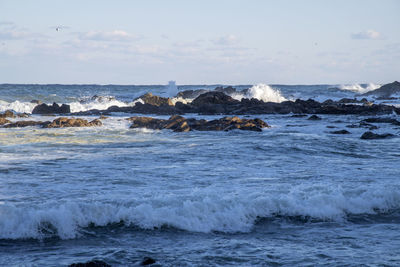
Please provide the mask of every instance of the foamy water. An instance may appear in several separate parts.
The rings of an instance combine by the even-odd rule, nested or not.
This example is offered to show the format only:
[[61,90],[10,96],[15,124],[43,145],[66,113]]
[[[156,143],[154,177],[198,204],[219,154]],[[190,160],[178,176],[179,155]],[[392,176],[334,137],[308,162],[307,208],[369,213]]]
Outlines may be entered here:
[[341,85],[339,88],[342,90],[347,90],[359,93],[359,94],[363,94],[377,89],[381,87],[382,86],[377,84],[371,83],[364,85],[359,84]]

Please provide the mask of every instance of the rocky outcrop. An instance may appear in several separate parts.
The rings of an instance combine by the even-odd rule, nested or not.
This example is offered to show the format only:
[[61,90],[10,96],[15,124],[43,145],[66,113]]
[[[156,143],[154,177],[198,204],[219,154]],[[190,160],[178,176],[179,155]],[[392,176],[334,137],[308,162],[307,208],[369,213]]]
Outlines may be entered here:
[[51,123],[50,122],[34,121],[17,121],[17,122],[6,124],[3,126],[1,127],[6,128],[13,128],[20,127],[37,126],[42,126],[47,123]]
[[6,110],[6,111],[0,114],[0,118],[14,118],[16,117],[14,113],[10,110]]
[[243,130],[258,131],[262,131],[262,128],[269,127],[267,123],[259,119],[241,119],[238,117],[226,117],[219,119],[208,121],[203,119],[199,120],[195,119],[187,119],[178,115],[174,115],[176,116],[172,116],[167,120],[159,119],[148,117],[132,117],[127,120],[133,121],[130,128],[144,128],[156,130],[170,129],[176,132],[185,132],[193,130],[204,131],[227,131],[237,129]]
[[5,124],[10,123],[12,122],[7,119],[2,117],[0,117],[0,125],[4,125]]
[[56,103],[51,104],[53,105],[42,104],[35,106],[35,107],[32,112],[32,114],[59,114],[70,113],[70,106],[65,104],[63,104],[60,106]]
[[112,266],[103,261],[99,260],[93,260],[83,263],[78,263],[70,264],[69,267],[110,267]]
[[364,139],[368,139],[366,140],[373,139],[382,139],[394,137],[394,135],[389,133],[382,134],[378,134],[368,131],[366,132],[359,138]]
[[384,85],[379,88],[369,92],[362,94],[366,96],[373,95],[377,96],[381,99],[390,99],[392,95],[396,94],[400,94],[400,82],[396,81],[395,82],[387,84]]
[[200,89],[196,90],[187,90],[179,92],[176,96],[176,97],[180,97],[186,99],[192,99],[196,98],[202,94],[203,94],[209,91],[210,90],[203,89]]
[[141,99],[142,100],[144,104],[148,104],[159,107],[160,106],[166,105],[173,106],[173,104],[170,98],[167,98],[153,95],[152,93],[147,93],[143,95],[136,99],[135,100]]
[[43,124],[43,128],[55,128],[74,127],[87,127],[98,126],[102,126],[102,122],[98,119],[93,120],[89,122],[87,120],[79,118],[71,118],[61,117],[56,119],[49,123],[45,123]]

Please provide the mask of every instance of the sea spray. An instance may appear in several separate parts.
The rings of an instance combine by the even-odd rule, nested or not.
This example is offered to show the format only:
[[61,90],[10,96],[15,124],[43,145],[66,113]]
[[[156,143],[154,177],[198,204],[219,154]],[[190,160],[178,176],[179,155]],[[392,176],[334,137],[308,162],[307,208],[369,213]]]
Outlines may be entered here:
[[361,94],[369,92],[374,90],[380,88],[381,85],[376,84],[372,83],[370,83],[365,85],[359,84],[355,84],[341,85],[338,89],[345,90],[356,92]]
[[258,84],[253,86],[247,90],[245,90],[245,93],[239,92],[235,94],[232,95],[232,97],[238,100],[240,100],[243,98],[249,98],[247,99],[255,98],[261,100],[265,102],[274,102],[279,103],[287,100],[286,98],[282,96],[280,91],[272,88],[268,85],[260,83],[261,84]]

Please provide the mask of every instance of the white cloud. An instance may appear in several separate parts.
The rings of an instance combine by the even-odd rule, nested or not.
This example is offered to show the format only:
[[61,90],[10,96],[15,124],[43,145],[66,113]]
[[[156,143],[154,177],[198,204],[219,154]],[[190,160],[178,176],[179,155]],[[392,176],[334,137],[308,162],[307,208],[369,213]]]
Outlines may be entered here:
[[238,41],[238,37],[232,34],[227,35],[223,36],[222,36],[217,39],[211,41],[215,44],[218,45],[228,46],[226,45],[233,45],[237,43]]
[[122,30],[114,30],[112,31],[91,31],[84,33],[79,33],[79,39],[84,40],[106,41],[130,41],[139,39],[139,37]]
[[27,31],[13,30],[7,30],[3,31],[0,31],[0,40],[20,40],[25,39],[40,38],[45,37],[44,35]]
[[360,32],[351,34],[352,39],[381,39],[381,33],[374,30],[368,30],[366,31]]

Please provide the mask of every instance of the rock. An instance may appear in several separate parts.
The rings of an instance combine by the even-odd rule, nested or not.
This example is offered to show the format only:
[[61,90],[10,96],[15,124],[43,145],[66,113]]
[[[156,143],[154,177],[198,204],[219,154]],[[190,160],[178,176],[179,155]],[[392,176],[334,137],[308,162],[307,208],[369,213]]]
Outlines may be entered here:
[[4,113],[0,114],[0,118],[14,118],[16,117],[14,113],[10,110],[6,110]]
[[100,115],[99,119],[102,120],[106,119],[109,117],[102,115]]
[[394,137],[394,135],[389,133],[382,134],[378,134],[368,131],[366,132],[359,138],[364,139],[382,139],[387,138]]
[[239,103],[240,102],[227,95],[221,92],[216,92],[212,91],[214,92],[208,92],[201,95],[194,99],[191,104],[198,107],[198,106],[209,105],[213,105],[217,104],[224,105],[235,103]]
[[44,124],[43,123],[43,128],[54,128],[73,127],[85,127],[98,126],[102,126],[102,122],[98,119],[93,120],[89,122],[87,120],[79,118],[71,118],[61,117],[56,119],[51,122]]
[[219,119],[208,121],[205,120],[187,119],[181,116],[176,115],[171,117],[167,120],[159,119],[148,117],[132,117],[127,120],[133,121],[130,128],[146,128],[155,130],[170,129],[176,132],[185,132],[193,130],[204,131],[227,131],[235,129],[255,131],[262,131],[261,128],[269,127],[267,123],[259,119],[241,119],[238,117],[226,117]]
[[30,103],[32,103],[39,104],[39,105],[43,103],[42,101],[38,100],[31,100]]
[[371,123],[388,123],[399,126],[400,125],[400,121],[397,120],[392,118],[381,118],[377,117],[379,118],[368,118],[363,120],[362,122]]
[[16,122],[7,124],[2,127],[5,128],[13,128],[20,127],[37,126],[43,126],[43,124],[48,123],[50,122],[34,121],[18,121]]
[[334,134],[350,134],[350,132],[346,130],[339,130],[337,131],[332,131],[329,133]]
[[179,92],[176,96],[176,97],[180,97],[186,99],[192,99],[196,98],[202,94],[203,94],[209,91],[209,90],[204,89],[201,89],[197,90],[187,90]]
[[173,106],[173,104],[170,98],[163,98],[165,97],[156,96],[151,93],[147,93],[143,95],[136,99],[134,100],[141,99],[144,103],[145,104],[149,104],[155,106],[161,106],[166,105]]
[[112,266],[103,261],[99,260],[92,260],[94,261],[89,261],[85,263],[78,263],[70,264],[69,267],[110,267]]
[[315,115],[311,115],[307,120],[321,120],[321,118],[319,116]]
[[156,263],[156,260],[153,259],[149,257],[144,257],[141,263],[142,266],[149,265]]
[[399,94],[400,92],[400,83],[397,81],[395,81],[395,82],[387,84],[384,85],[379,88],[372,91],[370,91],[362,95],[366,96],[373,95],[380,97],[381,99],[384,98],[390,98],[392,94]]
[[215,92],[221,92],[225,94],[230,95],[238,92],[237,91],[237,90],[231,86],[226,87],[224,88],[223,86],[219,86],[214,89]]
[[0,125],[4,125],[5,124],[10,123],[12,122],[7,119],[2,117],[0,117]]
[[305,117],[308,115],[304,114],[293,114],[295,115],[291,115],[290,117],[297,118]]
[[66,113],[70,113],[70,106],[65,104],[62,104],[60,107],[57,103],[53,103],[53,105],[42,104],[35,106],[35,107],[32,112],[32,114],[55,114],[53,113],[59,114]]

